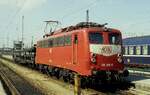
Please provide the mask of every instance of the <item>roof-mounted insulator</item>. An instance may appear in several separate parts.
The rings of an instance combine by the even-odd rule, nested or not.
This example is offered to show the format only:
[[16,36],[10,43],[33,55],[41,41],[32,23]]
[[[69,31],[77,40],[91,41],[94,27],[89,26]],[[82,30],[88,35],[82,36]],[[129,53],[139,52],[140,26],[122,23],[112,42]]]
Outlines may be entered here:
[[[97,27],[106,28],[105,31],[106,30],[107,32],[107,29],[105,26],[106,24],[107,26],[107,23],[103,24],[100,24],[92,22],[81,22],[75,25],[76,26],[72,26],[66,27],[61,29],[60,32],[68,32],[74,30],[80,29],[83,28],[96,27]],[[55,32],[53,33],[52,31],[51,35],[55,34]]]

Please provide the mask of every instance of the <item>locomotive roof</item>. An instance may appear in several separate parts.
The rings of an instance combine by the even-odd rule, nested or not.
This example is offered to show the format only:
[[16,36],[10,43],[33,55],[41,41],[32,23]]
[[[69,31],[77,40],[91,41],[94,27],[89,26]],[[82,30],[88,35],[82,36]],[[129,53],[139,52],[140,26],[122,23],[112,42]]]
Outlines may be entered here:
[[93,30],[91,29],[96,29],[100,28],[107,32],[109,32],[113,30],[116,30],[113,32],[120,32],[116,29],[114,29],[105,27],[106,24],[107,26],[107,23],[103,24],[99,24],[94,22],[81,22],[75,25],[76,26],[71,26],[63,28],[60,29],[45,35],[44,36],[44,37],[48,37],[52,35],[60,34],[61,33],[70,32],[74,30],[87,29],[87,28]]
[[139,45],[146,44],[150,44],[150,35],[146,36],[142,36],[136,37],[131,37],[123,39],[123,44],[126,45]]

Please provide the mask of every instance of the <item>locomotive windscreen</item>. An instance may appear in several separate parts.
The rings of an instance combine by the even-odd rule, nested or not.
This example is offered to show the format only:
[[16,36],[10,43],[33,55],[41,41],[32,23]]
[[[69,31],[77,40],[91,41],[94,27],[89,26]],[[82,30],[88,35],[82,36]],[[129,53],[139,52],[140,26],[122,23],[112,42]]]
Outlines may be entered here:
[[103,35],[100,33],[94,32],[90,32],[89,35],[89,42],[93,44],[102,44],[103,42]]
[[112,44],[121,44],[121,35],[117,33],[112,33],[110,34],[109,35],[109,43]]

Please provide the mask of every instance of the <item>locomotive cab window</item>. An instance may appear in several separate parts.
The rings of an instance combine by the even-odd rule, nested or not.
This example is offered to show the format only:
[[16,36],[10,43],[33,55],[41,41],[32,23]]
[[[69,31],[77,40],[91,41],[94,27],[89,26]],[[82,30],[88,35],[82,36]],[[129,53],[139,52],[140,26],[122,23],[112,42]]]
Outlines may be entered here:
[[89,35],[89,42],[92,44],[102,44],[103,42],[103,35],[101,33],[95,32],[90,32]]
[[121,38],[120,34],[115,33],[111,33],[110,35],[109,33],[109,43],[112,44],[121,44]]

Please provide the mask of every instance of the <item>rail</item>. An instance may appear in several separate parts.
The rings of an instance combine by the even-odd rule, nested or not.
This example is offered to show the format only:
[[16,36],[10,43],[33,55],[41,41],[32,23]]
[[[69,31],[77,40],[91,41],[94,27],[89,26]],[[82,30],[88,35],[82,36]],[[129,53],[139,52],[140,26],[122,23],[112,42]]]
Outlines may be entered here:
[[1,69],[0,74],[0,75],[2,79],[8,88],[11,94],[12,95],[21,95],[19,92],[11,82],[9,79]]
[[147,77],[150,77],[150,72],[148,71],[146,71],[142,70],[144,71],[140,70],[129,69],[129,73],[139,75]]
[[[140,86],[142,86],[143,87],[141,84],[139,84],[135,85],[137,84],[125,82],[122,83],[121,81],[121,85],[117,84],[116,84],[113,86],[113,84],[111,85],[104,86],[106,85],[97,86],[95,90],[95,87],[90,88],[86,89],[84,89],[80,88],[80,80],[77,74],[75,77],[75,81],[76,81],[74,90],[75,94],[76,95],[88,95],[86,94],[91,95],[106,95],[108,93],[110,94],[112,90],[111,89],[112,89],[117,91],[113,93],[114,95],[114,93],[120,95],[138,95],[136,94],[140,95],[143,94],[141,95],[146,95],[144,94],[141,93],[148,93],[147,95],[149,95],[150,94],[147,90],[147,88],[144,88],[144,90],[139,88],[139,87]],[[10,62],[13,62],[12,59],[4,58],[3,59],[8,61]],[[109,86],[114,87],[109,90]],[[105,90],[108,90],[110,91],[109,92],[105,92]],[[117,89],[119,88],[119,90],[116,90]],[[108,88],[106,88],[107,86]],[[137,86],[138,85],[139,85],[139,86]],[[126,90],[127,89],[129,90]]]

